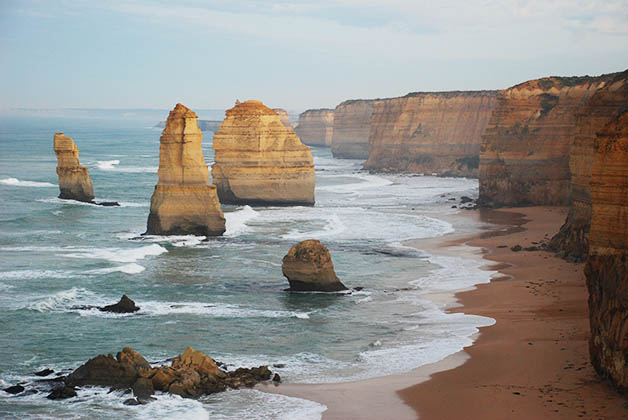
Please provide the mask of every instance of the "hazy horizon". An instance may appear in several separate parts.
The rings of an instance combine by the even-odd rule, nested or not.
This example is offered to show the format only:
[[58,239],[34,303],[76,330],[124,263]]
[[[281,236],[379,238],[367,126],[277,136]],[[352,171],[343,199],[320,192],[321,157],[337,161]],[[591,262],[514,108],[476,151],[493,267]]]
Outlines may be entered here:
[[549,76],[599,75],[628,69],[628,1],[521,1],[457,0],[433,4],[406,0],[236,1],[110,1],[106,2],[74,1],[8,0],[0,4],[1,88],[0,110],[17,109],[171,109],[178,101],[196,110],[217,110],[231,108],[235,100],[259,99],[269,106],[298,111],[313,108],[333,108],[343,100],[395,97],[418,91],[503,89],[526,80]]

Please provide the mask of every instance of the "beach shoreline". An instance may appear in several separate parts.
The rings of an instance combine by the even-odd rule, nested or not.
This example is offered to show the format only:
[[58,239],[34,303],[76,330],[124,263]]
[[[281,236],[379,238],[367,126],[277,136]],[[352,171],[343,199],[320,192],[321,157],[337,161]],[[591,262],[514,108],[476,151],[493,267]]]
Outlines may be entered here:
[[552,237],[564,220],[568,208],[556,207],[532,207],[461,212],[459,216],[490,224],[491,228],[479,233],[465,234],[455,233],[436,238],[408,241],[408,245],[438,255],[455,255],[462,246],[481,254],[486,263],[483,269],[500,272],[489,282],[455,294],[456,303],[448,306],[448,311],[485,316],[497,320],[495,325],[483,328],[474,338],[473,345],[438,362],[420,367],[407,373],[351,382],[324,384],[283,384],[277,387],[266,385],[257,388],[264,391],[317,401],[327,406],[323,419],[439,419],[479,418],[486,419],[517,418],[628,418],[627,401],[599,379],[588,361],[588,320],[587,297],[582,264],[569,263],[544,250],[512,252],[514,245],[526,247],[539,245]]

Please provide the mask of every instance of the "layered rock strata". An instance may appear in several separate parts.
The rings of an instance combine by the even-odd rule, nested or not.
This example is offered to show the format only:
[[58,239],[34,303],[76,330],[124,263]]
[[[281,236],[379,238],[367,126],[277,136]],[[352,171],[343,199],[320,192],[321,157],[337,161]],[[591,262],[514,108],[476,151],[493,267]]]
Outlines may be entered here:
[[338,105],[334,111],[334,117],[332,139],[331,147],[333,156],[337,158],[360,159],[364,160],[368,158],[370,149],[369,137],[371,125],[371,118],[374,106],[377,100],[348,100]]
[[570,184],[569,155],[576,127],[576,116],[586,103],[609,79],[609,75],[597,77],[552,77],[528,81],[503,91],[498,95],[498,104],[492,115],[483,139],[480,155],[480,202],[486,205],[508,205],[512,206],[531,205],[569,205],[571,189]]
[[152,195],[146,233],[158,235],[194,235],[215,236],[222,235],[225,230],[225,219],[219,203],[215,185],[209,183],[209,172],[202,153],[202,134],[196,123],[197,115],[181,104],[177,104],[170,113],[164,130],[160,139],[160,161],[158,173],[159,180]]
[[331,256],[327,247],[317,240],[305,240],[293,246],[288,253],[283,259],[282,270],[284,276],[288,279],[290,286],[289,291],[312,291],[333,292],[342,291],[347,289],[336,276]]
[[285,110],[281,108],[273,108],[273,112],[274,110],[279,116],[281,123],[288,128],[292,128],[292,126],[289,115],[286,110]]
[[605,86],[596,92],[582,109],[577,118],[574,140],[571,147],[569,165],[571,176],[572,191],[570,212],[565,223],[558,234],[551,241],[551,248],[570,260],[579,261],[586,259],[588,248],[588,240],[591,218],[591,203],[590,186],[591,174],[595,153],[594,146],[596,135],[601,129],[620,114],[628,109],[628,69],[608,81]]
[[621,391],[628,392],[628,110],[612,121],[601,131],[595,142],[595,155],[590,183],[591,189],[592,216],[589,238],[589,254],[585,268],[589,298],[590,325],[591,329],[590,346],[590,355],[592,363],[600,375],[608,379]]
[[93,185],[86,167],[80,165],[79,160],[79,151],[72,138],[66,136],[61,132],[54,134],[54,149],[58,163],[56,171],[58,175],[60,191],[59,198],[66,199],[70,199],[85,202],[91,202],[94,198],[94,192]]
[[220,128],[213,137],[213,148],[215,152],[215,162],[212,168],[212,179],[218,190],[221,203],[260,205],[313,205],[315,176],[312,156],[309,148],[302,143],[292,129],[283,125],[278,114],[258,101],[250,100],[240,103],[226,111],[226,117]]
[[497,91],[453,91],[455,92],[412,93],[403,97],[373,101],[369,135],[370,151],[364,168],[374,171],[426,173],[453,176],[477,177],[481,137],[487,125],[492,112],[497,103]]
[[298,124],[294,130],[304,144],[315,146],[331,146],[332,142],[334,121],[334,110],[330,109],[316,109],[314,110],[308,110],[300,114]]

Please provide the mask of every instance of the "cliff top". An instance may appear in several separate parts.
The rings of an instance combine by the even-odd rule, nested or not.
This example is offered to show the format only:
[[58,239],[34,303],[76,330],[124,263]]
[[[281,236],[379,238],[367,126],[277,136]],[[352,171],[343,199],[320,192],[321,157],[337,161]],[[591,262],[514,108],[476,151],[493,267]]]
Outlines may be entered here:
[[317,109],[308,109],[302,112],[300,115],[303,114],[309,113],[328,112],[334,112],[334,109],[326,108],[321,108]]
[[558,76],[553,76],[537,79],[530,80],[520,83],[509,88],[506,90],[519,89],[540,89],[544,91],[547,91],[555,87],[559,89],[602,82],[606,82],[611,80],[622,73],[611,73],[597,76],[591,76],[587,75],[583,76],[570,76],[566,77]]
[[244,102],[236,102],[236,105],[232,108],[226,111],[226,116],[249,115],[279,115],[276,111],[264,105],[261,101],[255,100],[248,100]]
[[175,118],[197,118],[197,115],[191,110],[185,106],[180,103],[177,103],[175,107],[169,114],[168,119]]
[[403,96],[386,98],[364,99],[353,99],[344,101],[337,106],[343,106],[360,103],[367,103],[387,100],[426,96],[435,96],[448,98],[459,97],[471,97],[484,96],[495,97],[499,94],[500,90],[477,90],[463,91],[458,90],[454,91],[445,91],[423,92],[422,91],[409,93]]

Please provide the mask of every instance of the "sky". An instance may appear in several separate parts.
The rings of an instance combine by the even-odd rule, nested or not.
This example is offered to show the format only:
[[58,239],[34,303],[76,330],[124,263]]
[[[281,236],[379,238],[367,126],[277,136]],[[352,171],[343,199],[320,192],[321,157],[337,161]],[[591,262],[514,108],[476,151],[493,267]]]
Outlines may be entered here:
[[142,108],[171,109],[178,101],[192,108],[223,109],[231,107],[235,100],[258,99],[270,106],[296,110],[325,107],[332,108],[345,99],[393,97],[416,91],[502,89],[530,79],[553,75],[595,75],[628,69],[628,0],[498,0],[304,0],[290,1],[234,0],[100,1],[63,0],[0,0],[0,109],[23,108]]

